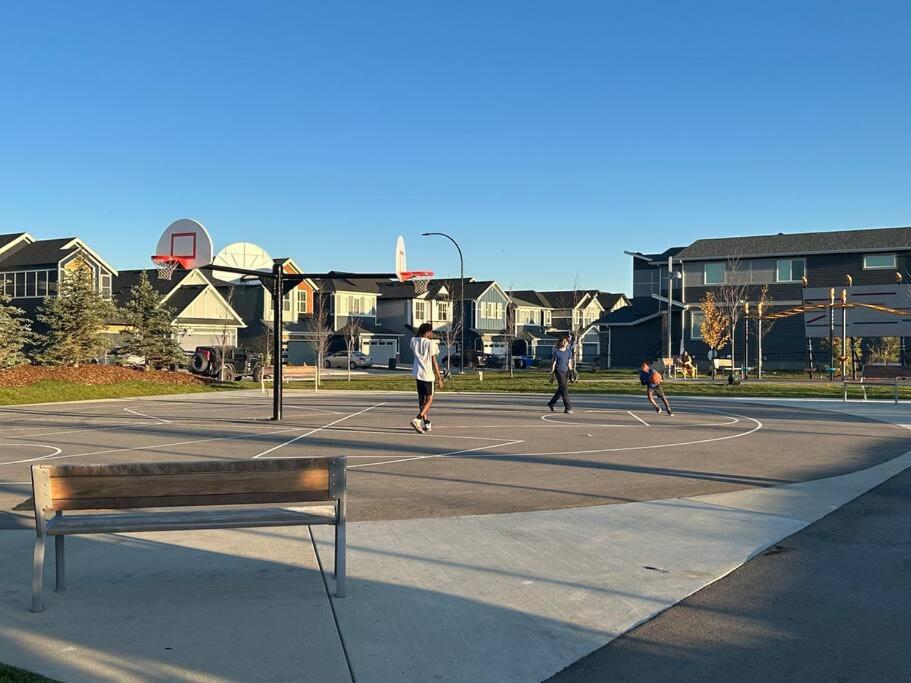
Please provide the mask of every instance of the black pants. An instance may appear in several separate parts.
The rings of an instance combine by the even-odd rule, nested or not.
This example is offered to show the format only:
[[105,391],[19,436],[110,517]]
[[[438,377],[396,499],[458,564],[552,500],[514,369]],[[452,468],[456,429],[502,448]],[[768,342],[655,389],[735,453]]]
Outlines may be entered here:
[[569,398],[567,372],[558,370],[554,372],[558,386],[557,390],[549,403],[552,406],[556,404],[558,397],[562,399],[565,410],[571,410],[571,403]]

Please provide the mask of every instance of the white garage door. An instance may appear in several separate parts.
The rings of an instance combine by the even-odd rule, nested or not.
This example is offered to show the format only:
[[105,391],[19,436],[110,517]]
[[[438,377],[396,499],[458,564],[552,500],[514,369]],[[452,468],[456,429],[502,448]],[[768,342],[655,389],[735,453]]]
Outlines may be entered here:
[[507,356],[507,346],[505,342],[490,342],[484,344],[484,352],[489,354],[501,356]]
[[375,365],[387,365],[390,358],[396,357],[397,343],[395,340],[383,340],[369,339],[362,342],[361,351],[371,357]]

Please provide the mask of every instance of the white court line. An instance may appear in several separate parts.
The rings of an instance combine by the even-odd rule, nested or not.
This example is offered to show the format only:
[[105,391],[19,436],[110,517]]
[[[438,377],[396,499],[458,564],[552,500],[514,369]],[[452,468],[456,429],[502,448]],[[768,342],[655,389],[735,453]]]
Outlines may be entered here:
[[370,406],[362,410],[342,417],[328,424],[311,430],[303,434],[297,436],[281,444],[279,444],[253,456],[251,459],[256,459],[275,451],[281,448],[320,431],[333,426],[341,422],[362,414],[374,408],[384,405],[386,404],[382,402]]
[[367,463],[349,466],[347,470],[364,467],[370,467],[389,464],[434,458],[439,458],[475,452],[522,443],[525,441],[520,440],[516,440],[469,449],[429,455],[410,457],[372,463]]
[[638,416],[630,410],[627,411],[627,413],[644,425],[648,427],[652,426],[647,422]]
[[[42,460],[52,458],[58,455],[62,452],[61,448],[53,446],[40,444],[33,444],[10,443],[6,444],[0,444],[0,446],[19,446],[35,448],[46,448],[55,452],[48,455],[42,456],[25,461],[19,461],[24,462]],[[4,463],[0,462],[0,465],[9,464],[17,464],[17,462]]]
[[[62,455],[44,456],[36,458],[7,462],[0,462],[0,466],[21,464],[50,458],[59,459],[134,451],[139,451],[209,442],[229,440],[235,440],[273,434],[285,433],[300,430],[299,426],[270,431],[249,433],[222,437],[213,437],[209,438],[132,447],[126,447]],[[8,445],[25,446],[39,446],[36,444],[15,443]]]
[[164,424],[168,424],[173,421],[166,419],[145,414],[130,408],[124,408],[123,410],[132,414],[149,419],[156,420],[160,423]]
[[334,411],[325,409],[315,408],[308,405],[304,405],[284,404],[284,408],[289,408],[305,410],[311,410],[323,413],[338,415],[343,415],[344,413],[338,411]]

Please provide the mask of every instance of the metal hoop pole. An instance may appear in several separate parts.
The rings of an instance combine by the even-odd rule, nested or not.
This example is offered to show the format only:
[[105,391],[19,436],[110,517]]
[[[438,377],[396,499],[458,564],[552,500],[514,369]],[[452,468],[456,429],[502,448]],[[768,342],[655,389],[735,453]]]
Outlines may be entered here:
[[460,333],[460,353],[459,374],[464,374],[465,356],[464,330],[465,326],[464,293],[464,262],[462,250],[456,240],[446,233],[437,232],[422,233],[422,236],[441,236],[450,240],[456,248],[458,252],[460,260],[460,314],[461,318]]

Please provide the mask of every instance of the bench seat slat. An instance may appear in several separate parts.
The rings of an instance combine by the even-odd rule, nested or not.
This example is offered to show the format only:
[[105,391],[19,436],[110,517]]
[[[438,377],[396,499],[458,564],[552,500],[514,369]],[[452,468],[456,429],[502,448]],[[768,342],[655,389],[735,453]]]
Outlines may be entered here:
[[321,491],[271,492],[264,493],[163,496],[116,497],[92,498],[55,499],[49,504],[48,510],[63,510],[121,509],[226,505],[269,504],[326,501],[331,499],[326,490]]
[[48,528],[48,535],[60,535],[151,531],[211,529],[292,526],[335,523],[335,505],[324,505],[297,509],[282,508],[225,510],[203,510],[195,511],[76,515],[53,519]]
[[292,471],[226,472],[204,472],[154,475],[76,476],[61,477],[52,475],[50,479],[52,499],[93,498],[120,498],[144,496],[178,495],[281,492],[329,490],[329,470],[312,468]]

